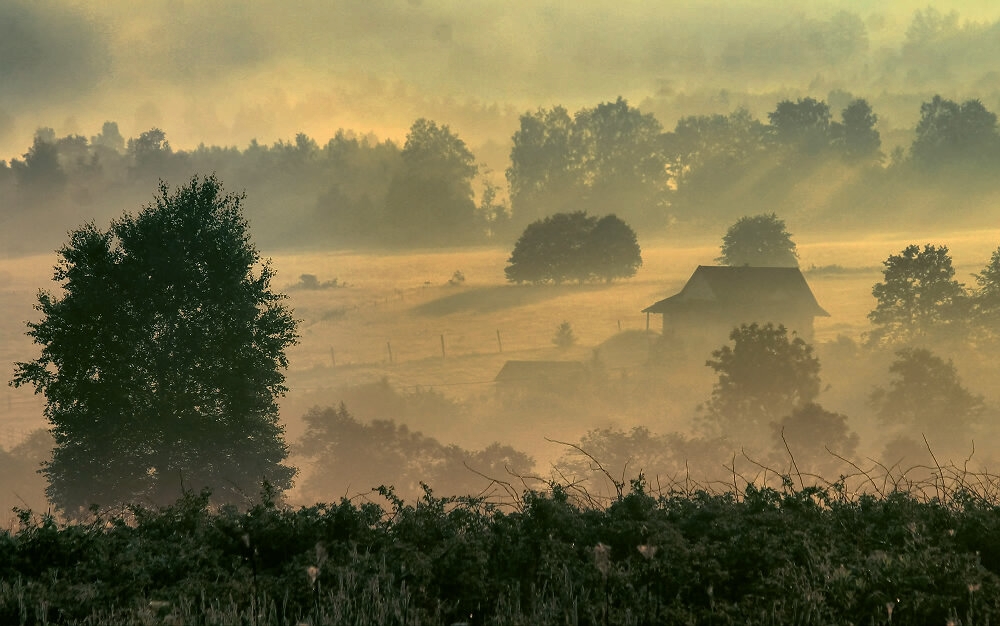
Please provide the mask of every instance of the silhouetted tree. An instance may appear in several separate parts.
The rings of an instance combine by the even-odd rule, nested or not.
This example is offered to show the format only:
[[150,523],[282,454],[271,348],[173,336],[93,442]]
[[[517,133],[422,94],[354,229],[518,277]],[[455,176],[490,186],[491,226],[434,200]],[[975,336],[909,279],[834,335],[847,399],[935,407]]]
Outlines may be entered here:
[[478,171],[474,156],[459,137],[451,132],[447,125],[439,126],[433,121],[418,119],[411,127],[401,154],[402,167],[390,184],[386,197],[385,226],[396,243],[419,244],[444,244],[464,243],[474,239],[476,222],[476,208],[471,183]]
[[506,173],[511,192],[513,218],[520,223],[554,212],[564,212],[572,206],[596,211],[613,206],[629,220],[641,220],[643,224],[661,225],[665,220],[663,205],[668,179],[660,138],[661,126],[655,117],[629,106],[626,100],[620,99],[579,110],[572,119],[563,107],[522,114],[520,129],[514,133],[510,167]]
[[830,132],[831,115],[828,105],[824,102],[809,97],[795,101],[785,100],[778,103],[775,110],[768,114],[771,129],[776,140],[785,145],[792,146],[805,153],[814,154],[822,151],[829,147],[831,137]]
[[612,206],[632,222],[650,226],[665,226],[666,216],[663,210],[668,177],[660,138],[662,126],[652,114],[643,114],[620,97],[614,102],[607,102],[578,112],[575,116],[572,137],[574,166],[584,186],[584,207],[595,212]]
[[31,148],[23,155],[24,161],[13,159],[11,166],[19,186],[28,190],[37,191],[55,191],[64,187],[68,178],[59,161],[59,153],[54,132],[51,128],[43,128],[36,131]]
[[266,480],[279,490],[289,487],[295,470],[282,464],[287,454],[278,419],[276,398],[285,392],[283,369],[288,366],[285,349],[296,341],[296,321],[269,285],[275,273],[252,244],[242,210],[243,196],[224,194],[220,182],[212,177],[192,180],[172,193],[163,182],[154,203],[134,216],[124,215],[103,232],[92,223],[75,230],[60,251],[54,279],[60,283],[60,295],[42,291],[37,298],[42,321],[28,323],[28,335],[43,348],[37,360],[16,363],[14,386],[30,384],[46,398],[45,414],[56,442],[52,460],[44,466],[50,500],[71,516],[86,506],[148,501],[163,503],[174,501],[184,489],[212,488],[218,501],[239,502]]
[[960,105],[953,101],[944,99],[937,94],[932,100],[921,105],[921,117],[916,128],[916,136],[911,146],[911,155],[917,163],[930,168],[935,168],[950,164],[966,165],[970,162],[983,160],[993,163],[1000,155],[1000,136],[997,131],[997,115],[987,110],[979,100],[968,100]]
[[983,398],[970,392],[962,384],[955,367],[950,360],[946,362],[927,349],[907,347],[896,352],[897,357],[888,370],[894,377],[887,388],[877,387],[869,397],[878,417],[886,424],[897,427],[899,433],[917,433],[925,435],[932,445],[939,444],[951,450],[956,446],[971,446],[972,434],[969,429],[981,418],[985,407]]
[[90,142],[92,146],[105,148],[117,152],[123,151],[125,147],[125,141],[119,130],[118,123],[111,121],[105,121],[100,132],[97,136],[92,136]]
[[631,227],[615,215],[608,215],[601,218],[595,223],[581,249],[583,260],[589,275],[597,279],[602,279],[609,283],[618,278],[629,278],[635,275],[638,268],[642,265],[641,250],[635,233]]
[[526,113],[521,116],[519,129],[513,135],[509,166],[506,171],[514,219],[523,224],[542,218],[546,214],[560,211],[578,201],[580,193],[578,174],[574,165],[576,158],[573,152],[572,136],[574,121],[565,108],[556,106],[550,110],[540,109],[533,113]]
[[674,130],[661,136],[662,148],[667,164],[667,171],[676,190],[671,196],[671,213],[694,218],[701,216],[709,206],[715,211],[727,211],[733,203],[724,199],[726,192],[741,185],[748,173],[768,165],[767,127],[744,109],[739,109],[728,115],[691,116],[680,119]]
[[841,113],[841,122],[832,124],[831,131],[837,144],[847,159],[852,162],[863,162],[881,159],[881,140],[879,132],[876,128],[878,118],[865,99],[854,99]]
[[558,213],[528,225],[516,243],[505,269],[507,280],[512,282],[559,283],[568,280],[580,281],[601,279],[609,282],[616,278],[633,276],[642,262],[641,253],[634,230],[612,214],[599,219],[579,211],[572,213]]
[[842,469],[842,463],[834,454],[850,459],[854,456],[860,441],[859,435],[849,429],[846,416],[825,410],[822,406],[813,402],[809,402],[795,409],[788,415],[773,425],[774,443],[776,450],[783,450],[786,444],[799,471],[825,476],[836,475],[830,473]]
[[908,343],[923,339],[955,338],[966,316],[968,305],[963,286],[954,279],[955,272],[947,246],[934,246],[926,243],[922,251],[918,245],[908,245],[899,255],[890,255],[884,263],[883,282],[875,284],[871,292],[877,301],[876,308],[867,315],[875,327],[868,335],[868,345]]
[[1000,339],[1000,246],[993,252],[990,260],[983,271],[974,275],[977,285],[971,294],[973,308],[975,328],[974,332],[978,339],[994,342]]
[[680,119],[673,131],[662,136],[663,149],[668,161],[672,175],[680,186],[702,179],[715,180],[727,173],[735,174],[736,170],[763,151],[766,127],[746,110],[741,108],[728,115],[713,115],[691,116]]
[[316,498],[327,500],[331,497],[366,493],[380,485],[392,485],[402,497],[416,497],[423,493],[419,483],[426,483],[439,494],[458,495],[475,495],[490,485],[490,479],[482,476],[501,478],[508,476],[508,470],[518,473],[530,472],[534,464],[532,458],[510,447],[495,443],[481,450],[469,451],[454,445],[447,446],[392,419],[375,419],[368,422],[358,421],[342,403],[338,408],[313,408],[303,418],[308,429],[299,442],[298,451],[314,462],[314,470],[307,478],[304,486],[307,492]]
[[147,176],[155,173],[162,175],[173,152],[164,132],[158,128],[153,128],[140,134],[139,138],[129,138],[127,145],[127,154],[132,162],[131,172],[136,176]]
[[577,340],[571,325],[568,321],[563,321],[559,326],[555,334],[552,339],[552,343],[559,348],[565,349],[574,346]]
[[589,234],[596,224],[597,218],[589,216],[583,211],[569,213],[558,213],[528,225],[516,243],[505,269],[506,280],[517,283],[528,282],[538,283],[551,282],[560,283],[566,280],[585,280],[589,269],[583,262],[581,251]]
[[758,442],[769,438],[771,424],[815,400],[820,390],[820,363],[813,353],[812,347],[796,335],[790,338],[786,327],[769,323],[762,326],[755,323],[735,328],[729,336],[732,346],[726,345],[712,353],[713,358],[705,363],[719,375],[706,408],[706,417],[711,427],[737,442]]
[[791,234],[785,230],[785,222],[772,213],[759,215],[742,217],[728,229],[723,238],[720,256],[715,261],[730,266],[753,266],[798,267],[796,246],[791,238]]

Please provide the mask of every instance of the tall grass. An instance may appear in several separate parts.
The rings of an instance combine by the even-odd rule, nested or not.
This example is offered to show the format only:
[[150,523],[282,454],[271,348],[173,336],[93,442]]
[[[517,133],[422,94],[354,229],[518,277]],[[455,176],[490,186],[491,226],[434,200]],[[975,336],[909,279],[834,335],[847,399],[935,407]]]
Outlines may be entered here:
[[876,466],[825,484],[809,484],[806,477],[773,473],[746,479],[736,476],[733,489],[713,489],[688,481],[651,490],[640,476],[602,503],[572,485],[558,484],[521,491],[508,484],[499,490],[506,498],[437,498],[428,487],[422,498],[407,504],[385,487],[368,499],[290,509],[265,497],[247,511],[210,508],[207,494],[188,494],[171,507],[96,516],[84,524],[65,525],[49,516],[20,511],[18,529],[0,534],[0,624],[380,624],[649,624],[653,623],[870,624],[988,623],[1000,617],[1000,476],[971,473],[957,466],[933,466],[922,477]]

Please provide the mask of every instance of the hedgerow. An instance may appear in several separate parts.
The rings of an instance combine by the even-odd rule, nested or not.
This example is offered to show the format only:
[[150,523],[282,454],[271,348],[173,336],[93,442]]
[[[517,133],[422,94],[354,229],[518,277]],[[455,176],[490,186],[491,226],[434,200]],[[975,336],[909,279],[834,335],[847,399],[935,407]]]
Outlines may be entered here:
[[795,486],[791,478],[745,484],[742,489],[651,492],[640,477],[602,507],[565,485],[525,491],[503,501],[436,496],[429,487],[417,501],[405,503],[388,487],[373,491],[372,499],[292,508],[279,504],[269,490],[250,508],[210,507],[209,493],[188,493],[171,507],[95,513],[87,523],[63,524],[49,516],[19,510],[19,526],[0,533],[0,623],[9,624],[564,624],[981,624],[1000,619],[1000,503],[993,495],[990,477],[939,473],[934,482],[910,488],[848,492],[844,481],[824,486]]

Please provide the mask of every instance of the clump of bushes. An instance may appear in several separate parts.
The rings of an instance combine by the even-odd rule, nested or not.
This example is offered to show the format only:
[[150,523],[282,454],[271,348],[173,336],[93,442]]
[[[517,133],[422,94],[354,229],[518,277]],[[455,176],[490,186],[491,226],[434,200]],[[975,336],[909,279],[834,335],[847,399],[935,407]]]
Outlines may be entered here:
[[571,484],[518,493],[508,484],[510,499],[490,502],[477,497],[436,497],[428,486],[420,498],[408,504],[384,486],[372,493],[375,500],[349,500],[294,509],[281,506],[268,491],[244,512],[230,506],[211,510],[207,493],[187,494],[173,506],[155,510],[136,508],[110,515],[97,512],[89,523],[64,526],[49,516],[20,511],[18,528],[0,532],[0,623],[254,623],[258,624],[341,623],[445,624],[462,621],[479,624],[647,623],[874,624],[986,623],[1000,619],[1000,518],[995,495],[969,488],[976,476],[945,484],[940,475],[924,490],[850,493],[844,481],[825,487],[795,487],[789,476],[772,486],[747,483],[741,491],[712,492],[705,489],[651,493],[641,476],[603,508],[575,497]]

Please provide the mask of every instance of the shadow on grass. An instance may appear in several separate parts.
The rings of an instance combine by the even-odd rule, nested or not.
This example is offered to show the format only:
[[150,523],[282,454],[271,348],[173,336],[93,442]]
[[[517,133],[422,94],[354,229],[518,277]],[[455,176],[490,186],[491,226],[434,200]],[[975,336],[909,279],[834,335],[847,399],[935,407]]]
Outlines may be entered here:
[[460,291],[425,303],[413,308],[412,312],[416,315],[429,316],[442,316],[455,313],[472,311],[481,313],[492,312],[543,302],[564,295],[586,291],[594,291],[603,289],[604,285],[586,284],[588,285],[544,285],[540,286],[528,285],[503,285],[474,288],[464,288]]

